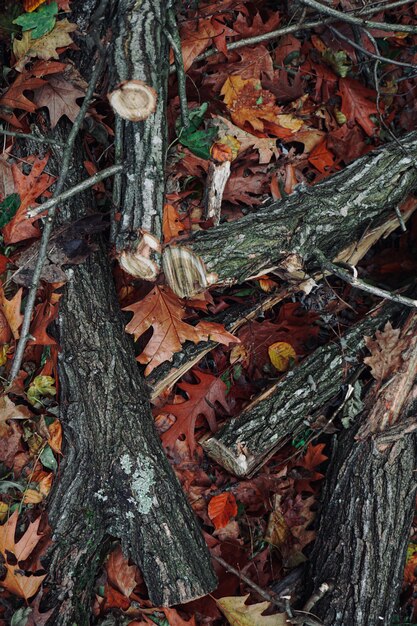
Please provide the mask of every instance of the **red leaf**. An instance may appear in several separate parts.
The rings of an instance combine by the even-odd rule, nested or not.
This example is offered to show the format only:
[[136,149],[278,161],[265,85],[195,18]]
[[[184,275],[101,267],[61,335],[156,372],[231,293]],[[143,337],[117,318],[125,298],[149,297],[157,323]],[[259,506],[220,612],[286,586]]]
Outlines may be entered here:
[[340,90],[339,93],[342,99],[342,104],[341,108],[342,112],[349,121],[358,123],[369,136],[374,136],[377,126],[368,116],[377,114],[378,110],[374,101],[376,97],[375,91],[367,88],[357,81],[349,78],[340,78],[339,83]]
[[225,492],[213,497],[210,501],[208,507],[208,517],[212,520],[216,530],[225,527],[233,517],[237,515],[238,509],[235,497],[231,492]]

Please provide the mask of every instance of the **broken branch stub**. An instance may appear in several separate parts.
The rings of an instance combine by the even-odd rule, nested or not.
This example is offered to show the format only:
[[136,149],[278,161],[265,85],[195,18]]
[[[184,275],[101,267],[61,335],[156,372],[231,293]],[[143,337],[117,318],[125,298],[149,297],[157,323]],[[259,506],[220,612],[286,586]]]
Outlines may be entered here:
[[143,81],[137,80],[130,80],[120,84],[115,90],[108,95],[109,102],[115,112],[121,117],[126,120],[134,122],[144,121],[156,110],[157,100],[157,92]]

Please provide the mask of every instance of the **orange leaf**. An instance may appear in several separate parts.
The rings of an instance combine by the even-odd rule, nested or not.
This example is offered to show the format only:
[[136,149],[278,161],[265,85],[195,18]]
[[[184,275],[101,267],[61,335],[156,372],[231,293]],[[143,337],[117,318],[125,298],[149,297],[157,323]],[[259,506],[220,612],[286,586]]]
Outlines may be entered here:
[[208,517],[212,520],[215,527],[217,529],[225,527],[229,522],[231,518],[237,515],[238,509],[235,497],[231,492],[225,492],[213,497],[210,501],[208,507]]
[[[185,308],[181,301],[168,287],[160,286],[155,286],[149,294],[142,300],[122,309],[134,313],[133,317],[126,327],[127,332],[134,335],[135,340],[151,327],[153,328],[153,335],[137,360],[143,364],[148,364],[145,370],[146,376],[156,367],[165,361],[170,361],[174,353],[180,350],[182,343],[188,340],[197,343],[201,341],[207,341],[209,335],[223,343],[237,340],[219,325],[211,325],[207,329],[207,323],[201,323],[195,327],[183,321],[185,314]],[[223,334],[223,341],[219,338]]]
[[175,207],[169,203],[164,206],[163,219],[163,234],[165,243],[178,236],[184,229],[184,228],[180,220],[180,217]]
[[56,420],[48,426],[48,430],[50,435],[50,440],[49,438],[48,443],[54,452],[61,454],[62,438],[62,428],[61,424],[59,420]]
[[45,2],[45,0],[24,0],[23,5],[25,11],[28,12],[32,12]]
[[8,323],[12,334],[15,339],[19,339],[19,329],[23,321],[23,316],[21,313],[21,303],[23,290],[21,287],[10,300],[6,300],[3,288],[0,284],[0,309]]

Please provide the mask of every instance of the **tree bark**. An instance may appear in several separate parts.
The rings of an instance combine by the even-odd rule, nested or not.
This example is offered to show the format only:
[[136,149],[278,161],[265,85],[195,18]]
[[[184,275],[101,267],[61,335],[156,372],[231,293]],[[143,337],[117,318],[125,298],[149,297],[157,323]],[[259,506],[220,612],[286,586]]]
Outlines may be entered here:
[[277,383],[257,398],[239,415],[228,422],[219,432],[200,443],[208,455],[233,474],[240,477],[253,475],[288,438],[297,434],[306,427],[306,420],[312,418],[315,412],[336,396],[349,381],[349,376],[359,365],[359,352],[364,346],[364,335],[371,335],[387,321],[398,309],[394,304],[386,304],[374,315],[368,314],[364,320],[354,326],[337,342],[332,342],[317,349],[298,366]]
[[[197,232],[175,245],[167,246],[163,254],[163,267],[170,286],[177,294],[190,296],[214,283],[226,285],[241,282],[277,268],[288,277],[307,278],[306,271],[313,267],[315,250],[319,249],[328,260],[342,260],[355,264],[373,243],[377,234],[370,236],[369,229],[384,223],[389,215],[417,185],[417,170],[415,160],[417,153],[417,133],[414,132],[358,159],[343,170],[311,187],[300,185],[287,199],[273,203],[238,220],[203,231]],[[399,223],[393,212],[390,222]]]
[[333,586],[311,610],[328,626],[377,626],[391,623],[400,592],[406,553],[415,504],[415,470],[417,459],[416,435],[408,435],[381,453],[372,438],[359,443],[354,441],[351,430],[343,434],[335,445],[331,464],[327,471],[320,528],[311,557],[311,576],[316,589],[324,582],[331,582]]
[[[116,181],[114,197],[115,209],[119,214],[120,220],[116,221],[113,236],[117,251],[134,254],[136,275],[147,280],[155,280],[160,268],[160,243],[162,232],[162,218],[165,184],[165,160],[167,145],[166,104],[169,63],[169,45],[163,30],[167,28],[166,20],[169,0],[119,0],[113,26],[114,32],[114,44],[112,48],[111,70],[113,87],[127,80],[142,80],[157,92],[157,108],[144,122],[132,122],[116,117],[116,154],[124,166],[124,172]],[[155,239],[155,247],[150,249],[143,245],[143,233],[150,233]]]

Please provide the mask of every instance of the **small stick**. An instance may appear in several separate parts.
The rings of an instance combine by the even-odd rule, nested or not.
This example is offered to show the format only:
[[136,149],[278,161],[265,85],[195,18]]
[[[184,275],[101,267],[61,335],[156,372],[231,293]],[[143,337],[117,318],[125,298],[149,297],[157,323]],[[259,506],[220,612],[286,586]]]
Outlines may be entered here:
[[45,144],[49,144],[60,147],[64,145],[52,138],[42,137],[35,136],[36,135],[11,131],[6,130],[0,127],[0,135],[2,135],[22,139],[27,139],[32,141],[41,143]]
[[[354,287],[366,292],[377,296],[410,307],[417,308],[417,300],[412,299],[398,294],[387,291],[369,284],[356,277],[335,264],[327,260],[320,250],[315,250],[315,256],[322,267],[332,274],[333,274]],[[357,274],[356,270],[353,266],[349,266],[354,274]]]
[[100,171],[57,196],[50,199],[37,207],[28,210],[27,215],[28,218],[32,218],[41,213],[52,208],[66,200],[82,192],[109,177],[119,173],[123,170],[123,166],[119,164],[120,165],[113,165],[105,169]]
[[[56,204],[49,209],[42,235],[37,262],[34,271],[31,285],[26,303],[20,338],[15,352],[8,381],[9,385],[13,382],[19,372],[23,359],[25,348],[30,337],[29,330],[38,287],[43,267],[46,257],[49,239],[52,232],[53,224],[56,211]],[[65,183],[69,170],[74,144],[82,124],[92,97],[94,92],[94,88],[103,69],[106,56],[103,54],[96,64],[82,105],[69,134],[68,139],[63,152],[62,167],[54,192],[54,198],[58,197],[61,193]]]
[[[339,20],[341,18],[327,18],[303,23],[301,22],[252,37],[245,38],[235,42],[228,43],[227,46],[228,51],[232,51],[243,47],[253,45],[278,38],[284,35],[289,34],[303,30],[308,30],[329,24]],[[385,5],[375,6],[361,11],[361,15],[372,15],[380,11],[398,7],[413,3],[416,0],[406,0],[403,2],[399,0]],[[218,49],[212,48],[197,56],[193,61],[193,63],[204,60],[218,53]],[[175,66],[171,66],[170,73],[174,73],[176,70]]]
[[220,557],[213,554],[211,554],[212,559],[216,561],[225,568],[226,571],[235,575],[242,580],[251,588],[267,601],[278,607],[281,611],[283,607],[283,603],[275,598],[267,592],[238,570],[229,564],[224,560]]
[[[350,44],[354,48],[360,51],[364,54],[379,61],[386,63],[392,64],[398,66],[410,68],[417,69],[417,65],[407,63],[394,60],[369,51],[363,47],[341,33],[335,28],[330,26],[330,29],[336,37]],[[368,38],[370,36],[368,32],[367,34]]]
[[321,13],[342,21],[366,28],[371,28],[388,32],[403,32],[413,34],[417,34],[417,27],[400,24],[395,24],[380,22],[374,22],[338,11],[328,6],[322,4],[316,0],[301,0],[302,4],[314,9]]

